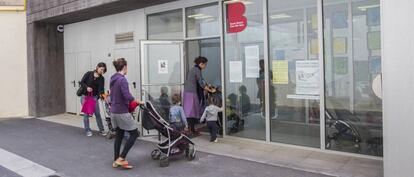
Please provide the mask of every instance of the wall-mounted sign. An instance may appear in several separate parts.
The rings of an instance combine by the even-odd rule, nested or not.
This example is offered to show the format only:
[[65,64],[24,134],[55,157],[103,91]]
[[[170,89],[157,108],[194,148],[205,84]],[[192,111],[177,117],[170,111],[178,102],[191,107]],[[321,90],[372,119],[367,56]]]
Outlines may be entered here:
[[26,0],[0,0],[0,11],[24,11],[26,8]]
[[227,32],[230,33],[237,33],[243,31],[247,26],[247,19],[244,15],[246,8],[245,10],[245,5],[241,2],[235,2],[237,3],[233,3],[227,4]]

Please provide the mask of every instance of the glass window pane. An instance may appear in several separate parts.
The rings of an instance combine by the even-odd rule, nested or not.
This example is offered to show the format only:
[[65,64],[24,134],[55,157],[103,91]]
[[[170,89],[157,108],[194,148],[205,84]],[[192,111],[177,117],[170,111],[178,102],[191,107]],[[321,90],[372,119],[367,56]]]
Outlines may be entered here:
[[323,5],[324,15],[325,60],[326,102],[326,148],[334,150],[358,153],[378,156],[382,156],[382,102],[380,90],[381,90],[381,71],[380,4],[380,0],[326,0]]
[[196,7],[188,8],[186,12],[187,28],[187,37],[203,37],[208,36],[219,35],[219,9],[217,4],[210,5],[200,6]]
[[269,4],[268,18],[269,22],[269,54],[270,86],[269,90],[271,121],[271,141],[315,147],[320,147],[319,95],[320,91],[318,44],[318,29],[317,12],[316,8],[317,4],[317,0],[271,0]]
[[[259,67],[259,61],[264,59],[264,41],[263,10],[263,0],[249,0],[240,2],[229,1],[225,1],[223,5],[226,11],[226,16],[225,21],[226,31],[224,36],[225,40],[225,57],[226,97],[227,101],[226,116],[227,134],[235,136],[254,139],[265,140],[265,112],[264,99],[260,95],[265,92],[263,88],[264,78],[264,66]],[[239,9],[245,7],[245,13],[241,15],[245,17],[247,21],[246,29],[240,28],[238,33],[230,30],[227,26],[240,27],[243,23],[243,17],[240,17]],[[230,16],[235,17],[231,24],[228,20]]]
[[147,16],[148,34],[148,39],[152,40],[155,39],[183,39],[183,29],[182,10],[176,10],[172,11],[163,13],[149,15]]
[[194,59],[199,56],[205,56],[208,60],[208,67],[207,67],[201,71],[206,82],[211,84],[215,86],[221,86],[221,69],[220,42],[220,38],[211,38],[213,39],[193,40],[187,42],[187,71],[193,67],[194,67]]

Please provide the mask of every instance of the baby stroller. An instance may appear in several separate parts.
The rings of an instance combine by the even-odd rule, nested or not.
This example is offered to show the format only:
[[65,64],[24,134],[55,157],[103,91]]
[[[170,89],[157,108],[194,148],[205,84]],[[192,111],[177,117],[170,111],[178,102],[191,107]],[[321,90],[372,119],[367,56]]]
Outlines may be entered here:
[[160,167],[165,167],[169,165],[169,157],[179,155],[184,153],[188,160],[194,160],[196,153],[195,144],[185,135],[171,128],[168,122],[165,121],[155,110],[154,106],[150,102],[146,102],[145,105],[141,105],[142,126],[147,130],[151,130],[154,129],[158,131],[161,135],[168,138],[161,142],[157,145],[158,149],[156,149],[151,152],[151,156],[153,160],[159,160]]
[[[107,99],[103,99],[104,110],[105,114],[105,120],[107,124],[108,129],[109,129],[106,136],[107,139],[111,139],[115,137],[116,135],[116,130],[113,126],[111,121],[110,104],[110,100],[109,93],[104,93],[106,94],[102,94],[102,97]],[[130,111],[129,109],[129,111],[134,119],[135,119],[135,108],[132,108],[131,106],[132,106],[130,102]],[[125,134],[125,138],[128,138],[129,135],[127,131]]]
[[110,119],[111,114],[110,111],[110,107],[109,94],[104,94],[102,95],[105,99],[106,97],[106,100],[103,100],[103,104],[105,115],[105,120],[107,124],[108,129],[109,129],[106,136],[107,139],[111,139],[116,136],[116,132],[112,125],[111,118]]
[[330,149],[332,144],[331,143],[332,139],[333,140],[335,141],[337,145],[343,144],[345,144],[340,142],[350,142],[358,151],[359,153],[361,150],[361,136],[360,134],[354,125],[350,122],[344,119],[339,119],[339,118],[334,111],[333,113],[332,110],[326,109],[325,113],[326,117],[326,121],[328,125],[329,128],[327,132],[326,145],[325,149]]

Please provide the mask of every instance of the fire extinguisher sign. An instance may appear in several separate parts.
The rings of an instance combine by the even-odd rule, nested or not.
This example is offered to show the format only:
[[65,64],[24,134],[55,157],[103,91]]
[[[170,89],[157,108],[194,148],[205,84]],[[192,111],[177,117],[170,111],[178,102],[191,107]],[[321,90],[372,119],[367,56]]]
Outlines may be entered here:
[[247,19],[244,15],[246,8],[245,10],[245,5],[241,2],[235,2],[237,3],[233,3],[227,4],[227,32],[230,33],[235,33],[242,32],[247,26]]

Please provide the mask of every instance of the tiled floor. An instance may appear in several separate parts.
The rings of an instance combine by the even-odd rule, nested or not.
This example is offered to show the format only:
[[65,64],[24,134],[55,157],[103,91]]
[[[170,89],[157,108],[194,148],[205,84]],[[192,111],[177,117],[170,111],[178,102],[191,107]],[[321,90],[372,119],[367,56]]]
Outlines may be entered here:
[[[336,176],[342,176],[347,177],[351,176],[378,177],[383,176],[383,164],[382,160],[377,160],[334,154],[317,150],[299,148],[274,144],[268,144],[260,142],[245,140],[241,140],[237,138],[228,137],[219,139],[219,143],[210,143],[208,140],[209,136],[202,136],[193,139],[197,145],[198,150],[214,154],[229,156],[235,158],[249,160],[273,165],[286,167]],[[63,124],[79,127],[83,127],[82,117],[66,114],[54,116],[39,119],[41,119]],[[143,137],[140,139],[151,141],[157,141],[157,137]],[[91,123],[92,128],[96,130],[96,123]]]

